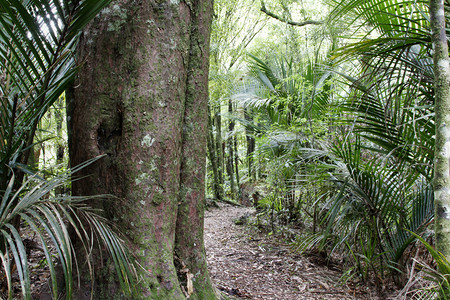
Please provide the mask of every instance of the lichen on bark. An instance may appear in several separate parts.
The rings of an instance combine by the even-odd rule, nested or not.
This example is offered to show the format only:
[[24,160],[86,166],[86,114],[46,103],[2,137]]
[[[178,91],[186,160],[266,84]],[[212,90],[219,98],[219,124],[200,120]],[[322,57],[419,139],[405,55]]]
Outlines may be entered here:
[[435,224],[436,244],[437,250],[444,254],[450,260],[450,85],[450,74],[447,39],[445,29],[444,3],[443,0],[430,0],[430,17],[432,34],[435,83],[435,118],[436,130],[435,153],[435,177],[434,181],[435,213]]
[[176,264],[178,268],[178,276],[184,291],[190,299],[214,299],[218,296],[210,281],[206,261],[203,236],[205,193],[204,189],[207,127],[208,76],[209,62],[209,41],[212,10],[212,1],[192,1],[191,6],[191,31],[188,69],[182,138],[180,187],[177,223],[175,241]]
[[[210,21],[212,12],[212,1],[194,1],[190,2],[115,0],[85,31],[79,47],[78,58],[84,62],[70,95],[70,158],[73,165],[101,154],[107,154],[106,158],[83,171],[87,177],[73,183],[73,194],[78,195],[109,194],[115,197],[92,205],[105,209],[105,214],[125,236],[129,248],[140,264],[136,298],[141,299],[194,299],[216,299],[207,271],[203,241],[204,179],[207,85]],[[113,299],[118,285],[99,272],[94,288],[94,299]],[[189,287],[184,281],[192,283]]]

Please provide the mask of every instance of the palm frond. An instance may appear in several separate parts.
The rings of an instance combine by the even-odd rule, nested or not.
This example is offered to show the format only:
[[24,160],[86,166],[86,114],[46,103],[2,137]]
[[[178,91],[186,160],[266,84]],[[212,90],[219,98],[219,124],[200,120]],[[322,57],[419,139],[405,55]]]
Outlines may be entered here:
[[389,262],[397,262],[406,248],[414,239],[405,229],[415,232],[421,232],[433,217],[433,199],[432,190],[422,183],[423,177],[410,168],[410,164],[406,161],[397,161],[388,156],[372,155],[363,148],[363,139],[349,136],[335,142],[332,153],[328,154],[328,159],[319,162],[328,173],[328,181],[335,185],[335,191],[331,193],[323,208],[327,213],[323,216],[322,223],[324,227],[320,244],[315,246],[323,247],[327,245],[333,249],[349,250],[344,246],[350,244],[355,245],[349,249],[355,253],[367,250],[361,249],[351,241],[360,240],[376,244],[376,252]]
[[424,12],[427,12],[427,1],[391,0],[358,0],[344,1],[334,0],[335,7],[329,17],[330,22],[334,22],[338,19],[353,13],[353,18],[350,24],[355,24],[357,19],[359,21],[363,20],[364,25],[372,26],[381,33],[392,35],[399,33],[411,35],[425,33],[424,29],[429,22]]
[[[55,264],[52,258],[54,254],[50,252],[48,245],[53,245],[65,279],[65,292],[70,300],[74,288],[73,284],[74,264],[81,253],[75,254],[71,238],[69,234],[69,228],[76,232],[84,247],[84,255],[90,267],[91,260],[95,259],[91,254],[93,244],[103,245],[109,252],[116,268],[119,281],[124,291],[131,295],[134,289],[132,283],[135,277],[134,266],[129,254],[123,245],[123,241],[112,230],[105,219],[99,216],[96,212],[84,204],[85,198],[65,196],[56,197],[48,196],[54,189],[68,183],[73,175],[74,171],[68,171],[50,180],[43,180],[33,176],[28,179],[19,190],[14,192],[10,189],[3,195],[0,218],[0,253],[3,263],[3,271],[7,276],[8,280],[11,280],[11,270],[8,262],[12,256],[18,271],[22,287],[22,293],[25,299],[30,299],[30,277],[26,251],[22,241],[22,237],[18,231],[13,225],[13,220],[18,216],[26,223],[28,227],[38,238],[43,247],[44,254],[50,271],[53,297],[57,298],[58,292]],[[96,160],[91,160],[74,169],[76,171]],[[7,286],[12,286],[10,281]]]
[[89,0],[73,3],[69,1],[46,1],[40,0],[30,1],[8,0],[0,0],[0,23],[3,28],[0,32],[0,103],[1,118],[0,138],[1,142],[0,155],[1,174],[5,175],[9,172],[5,165],[11,165],[11,157],[16,153],[20,154],[17,161],[23,164],[27,163],[29,153],[25,150],[32,144],[38,121],[58,98],[73,79],[78,68],[73,57],[79,34],[86,24],[104,7],[109,4],[110,0],[95,1]]
[[45,180],[36,172],[29,170],[27,164],[38,122],[73,80],[78,68],[74,56],[79,36],[84,27],[111,1],[109,0],[60,1],[28,0],[0,0],[0,80],[0,255],[2,262],[2,271],[5,275],[8,287],[8,299],[12,299],[13,264],[16,268],[20,278],[22,294],[25,299],[31,299],[29,268],[27,264],[27,255],[21,235],[14,220],[22,220],[43,246],[46,261],[50,270],[53,298],[58,298],[58,290],[54,257],[47,246],[53,244],[65,279],[65,289],[68,299],[72,298],[73,284],[73,275],[77,268],[77,259],[69,232],[69,227],[75,232],[83,245],[88,264],[93,259],[91,246],[95,239],[108,250],[116,267],[119,281],[125,293],[131,295],[134,289],[132,282],[135,276],[133,263],[121,240],[110,227],[108,223],[93,210],[83,204],[84,199],[65,196],[57,197],[51,196],[53,190],[66,184],[76,171],[90,164],[93,160],[87,162],[50,180]]

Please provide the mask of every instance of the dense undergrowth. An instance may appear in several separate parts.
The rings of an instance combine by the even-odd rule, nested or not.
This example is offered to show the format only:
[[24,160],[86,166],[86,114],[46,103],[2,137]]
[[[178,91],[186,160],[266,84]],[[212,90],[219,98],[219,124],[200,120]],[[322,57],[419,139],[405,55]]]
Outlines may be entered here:
[[[434,102],[432,53],[428,30],[427,2],[402,2],[406,10],[396,10],[399,0],[390,6],[383,1],[354,1],[335,2],[327,24],[345,19],[348,26],[366,27],[366,36],[356,42],[333,39],[328,44],[328,51],[317,52],[313,59],[306,59],[284,53],[257,52],[248,56],[248,71],[243,81],[231,96],[245,111],[245,119],[236,113],[229,118],[239,121],[249,135],[256,139],[256,151],[251,153],[253,161],[259,162],[259,176],[260,194],[252,192],[254,201],[260,215],[265,216],[271,233],[286,224],[302,225],[294,243],[297,251],[316,249],[328,256],[337,253],[347,258],[344,280],[356,276],[382,289],[383,281],[393,280],[400,286],[406,282],[408,268],[413,264],[411,254],[416,247],[418,235],[433,242],[432,224],[434,212],[433,178],[434,142]],[[437,252],[431,252],[440,265],[434,277],[438,285],[447,285],[448,263]],[[252,176],[246,176],[244,186],[251,186]],[[430,297],[432,292],[424,291]]]

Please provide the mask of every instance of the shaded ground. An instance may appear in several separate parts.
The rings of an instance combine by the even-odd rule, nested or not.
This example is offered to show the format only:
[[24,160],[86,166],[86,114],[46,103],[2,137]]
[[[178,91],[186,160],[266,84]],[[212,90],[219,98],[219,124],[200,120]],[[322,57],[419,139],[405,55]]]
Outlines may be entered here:
[[[225,204],[219,203],[220,208],[211,208],[205,212],[205,244],[210,273],[212,279],[217,288],[232,299],[296,300],[307,299],[362,299],[379,300],[384,299],[397,300],[428,299],[420,291],[429,288],[429,283],[423,280],[423,275],[415,269],[416,262],[407,272],[409,278],[402,290],[391,290],[390,295],[385,297],[377,296],[374,286],[365,286],[361,284],[354,284],[350,281],[346,284],[341,284],[339,280],[342,275],[342,268],[337,264],[327,265],[321,256],[310,256],[306,257],[294,252],[291,247],[278,236],[274,237],[258,231],[254,226],[236,225],[235,220],[248,220],[247,216],[255,216],[254,208],[236,207]],[[24,229],[26,246],[30,263],[33,299],[51,299],[40,292],[48,289],[49,269],[43,262],[45,258],[40,245],[35,243],[36,237],[28,234]],[[20,281],[16,271],[13,280],[13,288],[16,295],[20,294]],[[6,295],[6,289],[5,278],[0,277],[0,299],[4,299]],[[414,257],[426,256],[417,252]]]
[[210,273],[212,279],[218,289],[237,299],[294,300],[303,299],[383,299],[378,297],[373,289],[361,287],[355,288],[348,285],[339,285],[339,279],[343,273],[335,265],[334,270],[320,264],[320,260],[313,257],[306,258],[293,252],[289,246],[276,238],[272,238],[264,234],[259,234],[250,226],[237,225],[232,221],[247,215],[254,214],[254,208],[236,207],[225,204],[219,204],[221,208],[210,208],[205,214],[205,244]]

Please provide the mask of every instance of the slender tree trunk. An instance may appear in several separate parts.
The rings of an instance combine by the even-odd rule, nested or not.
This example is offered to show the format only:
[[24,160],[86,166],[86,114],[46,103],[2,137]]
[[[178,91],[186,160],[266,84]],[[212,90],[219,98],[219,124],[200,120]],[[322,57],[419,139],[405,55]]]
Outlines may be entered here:
[[213,172],[213,189],[215,198],[219,200],[223,200],[223,193],[222,186],[220,182],[218,167],[218,162],[216,154],[216,150],[213,132],[212,133],[213,121],[210,110],[210,106],[208,103],[208,131],[207,135],[208,139],[207,143],[208,147],[208,154]]
[[[56,162],[58,166],[62,165],[64,163],[64,159],[65,149],[63,141],[64,140],[63,133],[63,127],[64,119],[63,114],[64,98],[60,97],[53,107],[55,107],[54,111],[54,115],[56,124],[56,134],[57,138],[56,139],[57,143],[56,148]],[[58,187],[55,191],[56,194],[64,194],[64,187]]]
[[[251,136],[250,132],[246,129],[246,133],[247,151],[247,156],[248,172],[248,176],[251,181],[255,181],[256,179],[256,174],[253,169],[253,160],[254,162],[253,154],[255,150],[255,139]],[[244,117],[247,122],[251,122],[252,121],[252,117],[250,115],[248,111],[248,108],[244,108]]]
[[64,121],[63,114],[63,104],[64,100],[60,97],[56,104],[54,111],[54,115],[56,124],[56,133],[58,141],[57,140],[56,159],[57,164],[62,164],[64,159],[64,154],[65,150],[63,142],[62,142],[64,138],[63,135],[63,125]]
[[239,157],[237,145],[237,136],[235,135],[233,139],[234,145],[234,162],[235,168],[236,184],[236,188],[238,197],[240,197],[241,193],[240,186],[239,165]]
[[[228,157],[227,162],[227,171],[230,181],[230,189],[231,199],[235,200],[236,198],[236,188],[234,174],[234,168],[233,139],[234,126],[235,126],[233,119],[229,121],[229,126],[228,128],[229,132],[227,140]],[[228,107],[228,114],[232,114],[233,111],[232,102],[233,101],[229,100]]]
[[[234,146],[234,161],[235,169],[236,181],[236,185],[237,197],[240,198],[241,196],[240,180],[239,167],[239,161],[238,142],[238,136],[236,133],[233,138]],[[238,112],[237,111],[237,108],[235,104],[234,111]]]
[[230,141],[227,142],[228,146],[228,153],[226,170],[229,177],[230,183],[230,196],[232,200],[235,200],[236,199],[236,195],[235,190],[236,190],[235,185],[234,173],[233,164],[234,166],[233,159],[233,155],[232,157],[233,152],[232,141],[230,137]]
[[450,260],[450,89],[449,85],[450,81],[450,76],[448,50],[447,39],[445,29],[444,0],[430,0],[430,12],[431,20],[432,38],[434,54],[435,94],[436,140],[435,145],[435,168],[434,191],[435,199],[435,224],[436,244],[437,250],[443,253]]
[[[203,239],[204,177],[207,117],[207,86],[210,24],[212,12],[212,1],[150,1],[114,0],[85,31],[80,43],[78,57],[84,63],[68,99],[70,104],[68,108],[71,164],[75,165],[88,159],[103,154],[107,155],[90,167],[83,170],[84,179],[73,182],[73,195],[111,194],[114,198],[90,203],[105,210],[105,215],[125,236],[129,249],[139,262],[138,299],[216,299],[207,271]],[[77,300],[92,296],[95,299],[117,299],[118,286],[108,278],[108,274],[98,273],[92,295],[86,293],[91,287],[82,285]],[[104,261],[106,272],[111,262]]]
[[218,165],[219,181],[221,185],[222,187],[224,183],[224,177],[223,172],[225,168],[224,167],[224,148],[222,138],[222,128],[220,110],[220,103],[218,106],[218,111],[215,111],[214,116],[214,120],[216,128],[216,153]]

